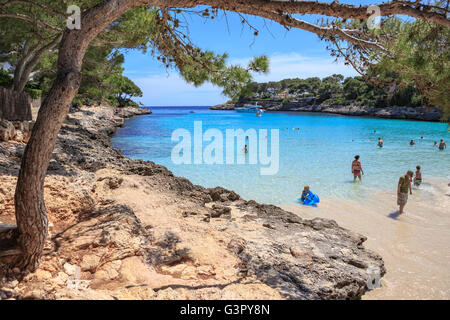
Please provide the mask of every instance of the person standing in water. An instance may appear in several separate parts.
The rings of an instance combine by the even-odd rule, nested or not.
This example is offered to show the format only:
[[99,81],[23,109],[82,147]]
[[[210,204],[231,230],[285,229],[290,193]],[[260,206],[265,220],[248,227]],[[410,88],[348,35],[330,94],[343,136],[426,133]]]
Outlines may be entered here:
[[245,145],[244,150],[245,153],[248,153],[248,149],[247,145]]
[[406,204],[408,200],[408,190],[410,195],[411,194],[412,194],[411,184],[411,180],[413,176],[413,172],[409,170],[404,176],[400,177],[398,184],[397,193],[397,205],[399,205],[399,214],[403,214],[403,211]]
[[410,145],[412,145],[410,146],[415,145],[414,139],[413,141],[411,138]]
[[422,182],[422,177],[421,166],[419,165],[415,167],[417,168],[415,169],[417,169],[415,174],[414,181],[414,186],[415,186],[419,187]]
[[383,147],[383,139],[382,141],[381,137],[378,138],[378,142],[377,146],[381,148]]
[[440,149],[441,151],[445,149],[446,148],[446,144],[442,138],[440,141],[439,147],[439,151]]
[[357,176],[361,182],[361,174],[364,174],[361,163],[359,160],[360,156],[358,155],[357,155],[354,157],[355,159],[352,163],[351,169],[354,176],[354,181],[356,181]]

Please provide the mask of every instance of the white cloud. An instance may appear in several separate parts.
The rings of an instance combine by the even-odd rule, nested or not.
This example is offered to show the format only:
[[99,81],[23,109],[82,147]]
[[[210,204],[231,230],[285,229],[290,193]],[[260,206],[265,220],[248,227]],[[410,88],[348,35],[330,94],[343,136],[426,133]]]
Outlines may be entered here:
[[[197,88],[192,85],[186,83],[180,76],[173,72],[168,75],[166,73],[137,78],[133,76],[134,72],[129,72],[128,74],[142,90],[144,94],[143,98],[139,99],[146,105],[159,106],[193,106],[197,105],[202,106],[222,103],[228,99],[221,95],[221,89],[210,84],[206,84]],[[352,68],[341,63],[335,63],[332,58],[314,57],[309,57],[294,53],[288,54],[274,54],[270,57],[270,69],[268,75],[255,75],[254,79],[259,82],[276,81],[288,78],[299,78],[318,77],[322,78],[335,73],[339,73],[345,76],[355,76],[356,72]],[[232,59],[230,63],[245,66],[251,58],[243,59]]]
[[[277,81],[288,78],[300,78],[317,77],[322,78],[336,73],[346,76],[353,76],[357,75],[356,71],[351,67],[345,65],[341,62],[335,63],[333,59],[329,57],[309,57],[294,53],[287,54],[275,54],[269,57],[270,63],[269,73],[266,75],[262,75],[258,74],[254,76],[255,81],[262,82],[273,81]],[[237,63],[244,66],[250,59],[240,59],[231,61],[231,63]]]
[[174,72],[168,74],[164,72],[162,75],[154,75],[143,78],[135,78],[129,73],[129,77],[140,87],[143,92],[143,97],[135,100],[142,101],[145,105],[158,106],[207,106],[217,104],[226,100],[226,97],[221,95],[221,89],[213,85],[208,83],[198,87],[192,85],[185,82],[179,75]]

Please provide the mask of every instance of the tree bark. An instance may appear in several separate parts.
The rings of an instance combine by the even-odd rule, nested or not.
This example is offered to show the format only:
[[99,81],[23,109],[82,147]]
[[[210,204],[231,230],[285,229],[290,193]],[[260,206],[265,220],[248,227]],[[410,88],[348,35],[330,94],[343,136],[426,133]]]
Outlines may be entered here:
[[31,47],[31,43],[30,41],[26,41],[23,49],[21,52],[21,58],[17,61],[14,72],[13,82],[12,86],[12,90],[17,91],[16,89],[19,85],[19,82],[22,75],[22,73],[24,66],[28,60],[31,55],[32,50]]

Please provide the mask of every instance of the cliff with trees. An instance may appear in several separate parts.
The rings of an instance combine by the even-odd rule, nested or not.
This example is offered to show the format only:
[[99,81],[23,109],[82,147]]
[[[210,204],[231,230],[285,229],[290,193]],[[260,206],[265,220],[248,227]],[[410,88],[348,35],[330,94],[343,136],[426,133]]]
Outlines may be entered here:
[[418,89],[411,86],[395,90],[388,91],[380,87],[371,84],[361,76],[343,78],[345,77],[340,74],[334,74],[322,79],[315,77],[304,79],[297,78],[263,83],[252,82],[248,84],[240,94],[234,98],[232,102],[236,103],[257,102],[263,104],[268,101],[274,102],[278,102],[282,105],[286,105],[292,102],[304,101],[304,104],[321,104],[327,106],[337,105],[342,106],[346,106],[350,105],[376,107],[405,106],[409,106],[414,107],[421,106],[425,103],[426,97],[421,94]]

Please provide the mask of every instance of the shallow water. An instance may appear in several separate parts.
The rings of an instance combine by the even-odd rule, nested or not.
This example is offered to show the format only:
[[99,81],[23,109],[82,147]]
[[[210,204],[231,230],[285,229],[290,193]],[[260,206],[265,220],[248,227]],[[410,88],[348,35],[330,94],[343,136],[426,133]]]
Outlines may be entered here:
[[[257,117],[253,114],[238,113],[233,111],[213,111],[206,108],[178,107],[176,108],[153,108],[153,115],[137,117],[126,121],[124,128],[119,129],[112,141],[114,147],[122,150],[128,157],[150,160],[168,167],[175,175],[187,177],[194,183],[207,187],[222,186],[235,190],[245,198],[272,204],[295,203],[304,185],[308,184],[313,192],[324,198],[334,198],[352,200],[370,197],[373,190],[395,189],[399,176],[421,164],[425,182],[428,177],[450,178],[450,151],[439,151],[433,146],[433,142],[450,137],[446,124],[425,122],[350,117],[334,115],[295,113],[263,113],[263,117]],[[171,142],[171,133],[178,128],[184,128],[193,133],[194,121],[202,121],[203,131],[212,128],[217,128],[225,135],[225,129],[279,129],[279,170],[277,174],[266,176],[260,175],[260,164],[232,165],[175,165],[171,159],[171,150],[178,142]],[[354,184],[350,167],[355,154],[360,154],[365,175],[363,184]],[[380,149],[376,146],[378,136],[384,139],[384,147]],[[411,138],[417,142],[415,146],[408,145]],[[271,141],[270,131],[267,138]],[[203,142],[203,148],[209,143]],[[425,201],[428,193],[424,192]]]
[[[252,114],[244,114],[231,111],[212,111],[205,108],[184,107],[179,108],[154,108],[152,115],[142,116],[127,120],[112,140],[113,146],[132,158],[150,160],[168,167],[175,175],[187,177],[194,183],[207,187],[221,186],[234,190],[247,200],[252,199],[264,203],[277,204],[306,218],[321,217],[336,220],[341,226],[368,236],[366,246],[380,254],[386,263],[387,273],[382,280],[382,288],[371,290],[363,299],[450,299],[450,189],[447,185],[450,179],[450,150],[438,151],[433,145],[433,141],[449,140],[450,135],[446,124],[425,122],[350,117],[334,115],[295,113],[265,113],[259,118]],[[178,143],[170,141],[173,130],[183,128],[193,132],[194,121],[202,121],[203,129],[216,128],[225,134],[225,129],[280,129],[279,157],[280,163],[278,174],[262,177],[259,165],[175,165],[171,160],[171,150]],[[410,197],[404,215],[398,217],[395,191],[399,176],[418,165],[422,165],[423,183]],[[317,208],[302,206],[296,202],[304,184],[309,184],[312,191],[320,195],[321,201]],[[353,181],[350,167],[354,154],[359,154],[365,174],[362,183]],[[378,136],[384,140],[384,146],[381,150],[376,146]],[[408,145],[411,139],[415,140],[416,146]]]

